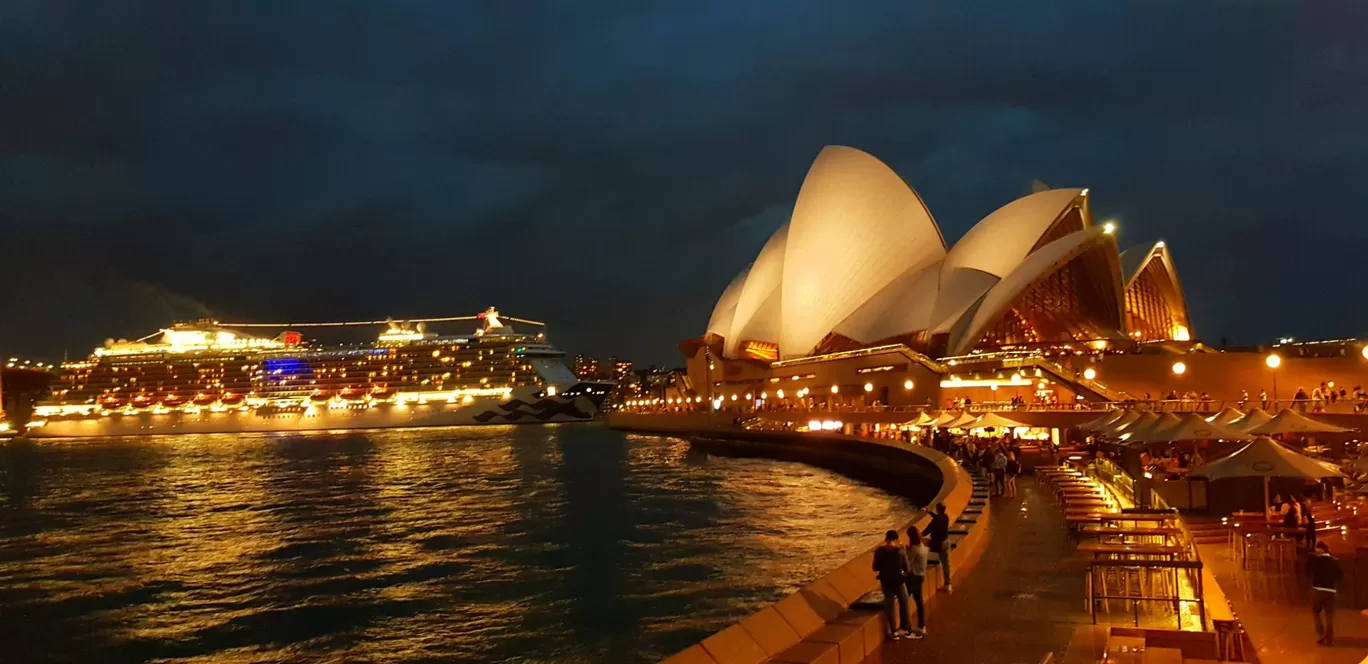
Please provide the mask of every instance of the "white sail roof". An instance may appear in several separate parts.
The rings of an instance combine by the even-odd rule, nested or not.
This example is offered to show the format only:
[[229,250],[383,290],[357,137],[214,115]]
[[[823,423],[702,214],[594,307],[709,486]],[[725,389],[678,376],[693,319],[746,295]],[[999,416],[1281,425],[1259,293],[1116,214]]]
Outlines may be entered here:
[[806,176],[791,218],[784,261],[782,292],[782,328],[779,345],[782,356],[791,357],[807,354],[833,329],[872,296],[909,269],[930,263],[945,255],[944,241],[931,215],[915,192],[892,170],[874,157],[850,147],[830,146],[823,149]]
[[725,336],[729,334],[740,293],[748,275],[750,266],[746,266],[728,285],[717,302],[709,319],[706,329],[706,334],[714,334]]
[[939,274],[939,261],[930,264],[909,269],[864,303],[836,327],[833,331],[854,340],[867,343],[929,329]]
[[1026,257],[1003,279],[989,290],[961,336],[950,338],[949,350],[951,354],[960,354],[977,341],[983,334],[1017,298],[1040,279],[1054,272],[1073,258],[1102,242],[1110,242],[1110,238],[1100,227],[1072,233],[1045,246]]
[[[789,227],[787,223],[777,230],[766,243],[753,264],[737,299],[735,312],[729,332],[725,334],[724,355],[734,356],[743,340],[778,342],[781,323],[779,315],[781,308],[779,289],[783,277],[784,259]],[[763,309],[764,315],[756,316]]]

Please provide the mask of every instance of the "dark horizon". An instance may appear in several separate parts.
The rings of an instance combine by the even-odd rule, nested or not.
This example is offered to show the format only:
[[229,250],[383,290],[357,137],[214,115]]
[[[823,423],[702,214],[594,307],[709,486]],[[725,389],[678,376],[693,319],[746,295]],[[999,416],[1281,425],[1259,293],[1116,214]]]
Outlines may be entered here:
[[138,337],[177,319],[205,313],[237,320],[371,319],[472,314],[492,305],[511,315],[544,320],[562,351],[679,366],[678,341],[701,334],[716,297],[788,215],[808,165],[827,143],[857,146],[889,164],[923,197],[950,244],[991,210],[1029,191],[1031,180],[1091,188],[1094,218],[1116,220],[1122,248],[1163,238],[1173,250],[1198,337],[1213,344],[1362,336],[1368,316],[1353,267],[1368,230],[1360,218],[1367,206],[1368,7],[1352,3],[1222,7],[1170,2],[1119,7],[1003,3],[996,11],[880,2],[855,8],[786,3],[655,6],[614,2],[587,7],[337,2],[324,13],[299,3],[61,5],[20,1],[0,9],[0,254],[0,353],[41,359],[83,356],[107,337]]

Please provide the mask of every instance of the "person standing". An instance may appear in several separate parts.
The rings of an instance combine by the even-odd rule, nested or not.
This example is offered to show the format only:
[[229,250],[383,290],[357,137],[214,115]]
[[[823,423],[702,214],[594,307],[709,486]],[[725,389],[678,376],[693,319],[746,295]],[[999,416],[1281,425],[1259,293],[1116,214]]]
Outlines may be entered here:
[[1004,496],[1006,492],[1005,480],[1008,461],[1000,446],[997,449],[992,462],[992,468],[994,487],[997,496]]
[[909,571],[906,582],[908,594],[916,608],[917,614],[917,629],[911,633],[913,638],[920,638],[926,634],[925,621],[925,609],[923,593],[923,586],[928,564],[930,552],[917,528],[914,526],[907,529],[909,544],[906,550],[909,566]]
[[1008,452],[1005,470],[1005,482],[1006,496],[1014,498],[1016,495],[1017,483],[1016,479],[1020,472],[1020,465],[1016,451]]
[[[909,568],[908,560],[903,549],[899,543],[899,536],[896,530],[887,530],[883,543],[874,552],[873,569],[876,573],[884,596],[884,604],[889,636],[893,640],[900,640],[905,633],[910,634],[910,620],[908,608],[908,596],[905,581]],[[895,617],[895,602],[897,606],[897,614]]]
[[949,520],[945,505],[938,502],[935,507],[935,511],[928,526],[921,533],[927,537],[930,551],[936,553],[940,566],[946,592],[953,592],[951,578],[950,545],[948,541]]
[[[1332,646],[1334,638],[1334,602],[1337,592],[1337,587],[1344,574],[1338,560],[1330,554],[1328,546],[1324,541],[1316,544],[1314,555],[1310,558],[1309,571],[1311,576],[1312,598],[1312,611],[1318,638],[1317,643],[1326,646]],[[1325,614],[1323,625],[1321,614]]]

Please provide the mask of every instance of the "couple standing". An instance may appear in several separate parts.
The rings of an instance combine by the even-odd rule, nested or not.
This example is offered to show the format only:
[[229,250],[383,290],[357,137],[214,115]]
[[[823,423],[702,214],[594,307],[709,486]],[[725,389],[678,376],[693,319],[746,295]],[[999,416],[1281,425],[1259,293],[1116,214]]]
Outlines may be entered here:
[[[936,504],[936,511],[925,531],[920,533],[914,525],[907,530],[909,542],[905,548],[901,545],[897,531],[887,530],[884,542],[875,550],[873,566],[882,587],[887,622],[891,640],[899,640],[904,637],[919,639],[926,634],[923,588],[930,553],[934,550],[939,558],[947,591],[952,590],[950,582],[948,531],[949,523],[944,504]],[[911,627],[908,605],[909,596],[917,608],[917,627],[915,632]],[[923,534],[930,538],[924,542]],[[895,603],[898,611],[895,617]]]

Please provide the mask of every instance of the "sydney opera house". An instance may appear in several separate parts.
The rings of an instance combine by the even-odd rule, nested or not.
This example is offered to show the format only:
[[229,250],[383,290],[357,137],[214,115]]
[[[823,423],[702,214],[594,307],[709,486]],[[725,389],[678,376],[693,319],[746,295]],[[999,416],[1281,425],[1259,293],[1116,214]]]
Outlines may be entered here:
[[853,147],[829,146],[821,151],[804,180],[789,222],[776,231],[750,265],[740,270],[718,299],[701,337],[683,342],[693,393],[710,399],[847,398],[885,404],[938,403],[945,387],[976,398],[1004,396],[1106,400],[1139,399],[1157,390],[1232,390],[1229,376],[1187,376],[1187,385],[1172,383],[1187,372],[1182,358],[1215,353],[1196,342],[1174,260],[1164,241],[1119,250],[1113,225],[1093,222],[1088,189],[1036,187],[1034,192],[996,209],[950,246],[920,196],[882,161]]

